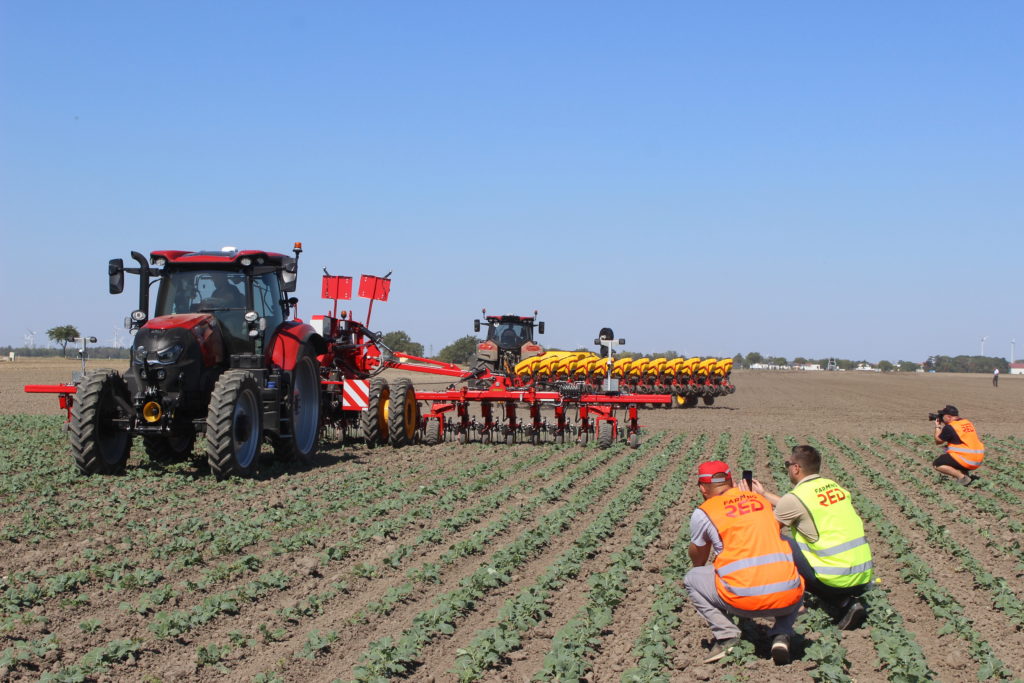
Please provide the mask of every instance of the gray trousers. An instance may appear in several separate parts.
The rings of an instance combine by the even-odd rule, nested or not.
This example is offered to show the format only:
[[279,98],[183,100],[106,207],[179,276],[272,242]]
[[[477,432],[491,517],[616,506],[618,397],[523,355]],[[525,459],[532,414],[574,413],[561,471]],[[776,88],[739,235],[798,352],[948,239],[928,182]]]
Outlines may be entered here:
[[707,565],[693,568],[685,575],[684,584],[697,611],[708,623],[715,638],[721,640],[741,636],[741,630],[728,616],[733,615],[746,618],[761,618],[774,617],[774,623],[769,632],[770,637],[781,634],[793,636],[793,627],[803,600],[790,607],[756,611],[741,610],[727,604],[718,594],[714,579],[714,566]]

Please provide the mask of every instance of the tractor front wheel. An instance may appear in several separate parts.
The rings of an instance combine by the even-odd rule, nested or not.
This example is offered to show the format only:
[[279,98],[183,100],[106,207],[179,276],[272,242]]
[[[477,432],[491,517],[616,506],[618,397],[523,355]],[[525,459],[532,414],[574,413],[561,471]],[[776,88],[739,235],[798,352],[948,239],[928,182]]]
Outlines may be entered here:
[[210,468],[218,480],[234,476],[249,476],[254,473],[262,441],[262,408],[259,387],[253,375],[246,370],[227,370],[215,384],[211,397],[206,426],[207,454]]
[[715,400],[715,396],[711,395],[708,395],[703,397],[703,403],[708,406],[710,406],[714,404]]
[[360,413],[360,424],[363,438],[367,447],[372,448],[385,444],[388,437],[388,417],[387,413],[390,394],[389,386],[386,380],[382,378],[373,378],[370,384],[367,408]]
[[122,401],[126,404],[130,396],[123,378],[115,370],[98,370],[85,375],[78,387],[77,395],[72,408],[69,429],[72,456],[79,471],[84,475],[101,474],[122,474],[129,456],[132,439],[130,433],[120,428],[113,420],[122,416],[118,406]]
[[321,428],[321,388],[318,363],[311,348],[304,346],[297,357],[295,365],[290,374],[291,395],[285,413],[289,422],[290,436],[274,435],[271,439],[275,456],[281,460],[296,459],[305,465],[309,463],[316,448]]

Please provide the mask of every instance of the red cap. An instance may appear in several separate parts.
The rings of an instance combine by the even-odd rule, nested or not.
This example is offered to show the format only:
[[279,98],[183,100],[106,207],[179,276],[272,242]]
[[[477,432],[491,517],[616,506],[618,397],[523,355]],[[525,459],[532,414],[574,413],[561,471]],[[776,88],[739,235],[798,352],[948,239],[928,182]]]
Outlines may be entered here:
[[724,462],[715,460],[702,463],[699,467],[698,472],[698,480],[705,483],[716,482],[724,482],[731,474],[729,466]]

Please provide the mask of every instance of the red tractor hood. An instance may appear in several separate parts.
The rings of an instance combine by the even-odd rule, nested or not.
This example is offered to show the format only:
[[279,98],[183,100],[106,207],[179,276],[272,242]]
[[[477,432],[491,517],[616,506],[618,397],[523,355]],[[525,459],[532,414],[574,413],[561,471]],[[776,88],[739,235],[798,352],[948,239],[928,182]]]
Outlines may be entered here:
[[146,329],[193,329],[198,325],[209,320],[214,316],[208,313],[188,313],[186,314],[176,314],[157,317],[146,322],[142,327]]

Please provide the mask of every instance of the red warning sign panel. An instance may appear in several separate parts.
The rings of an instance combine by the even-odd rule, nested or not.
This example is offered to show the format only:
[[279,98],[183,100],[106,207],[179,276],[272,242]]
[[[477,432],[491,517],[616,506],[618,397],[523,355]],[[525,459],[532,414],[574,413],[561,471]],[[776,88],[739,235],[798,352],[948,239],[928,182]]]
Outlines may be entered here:
[[362,275],[360,281],[358,293],[360,297],[383,301],[387,301],[389,296],[390,288],[390,279],[367,275]]
[[324,275],[322,282],[322,298],[339,300],[342,299],[351,299],[352,293],[352,277],[344,276],[334,276]]

